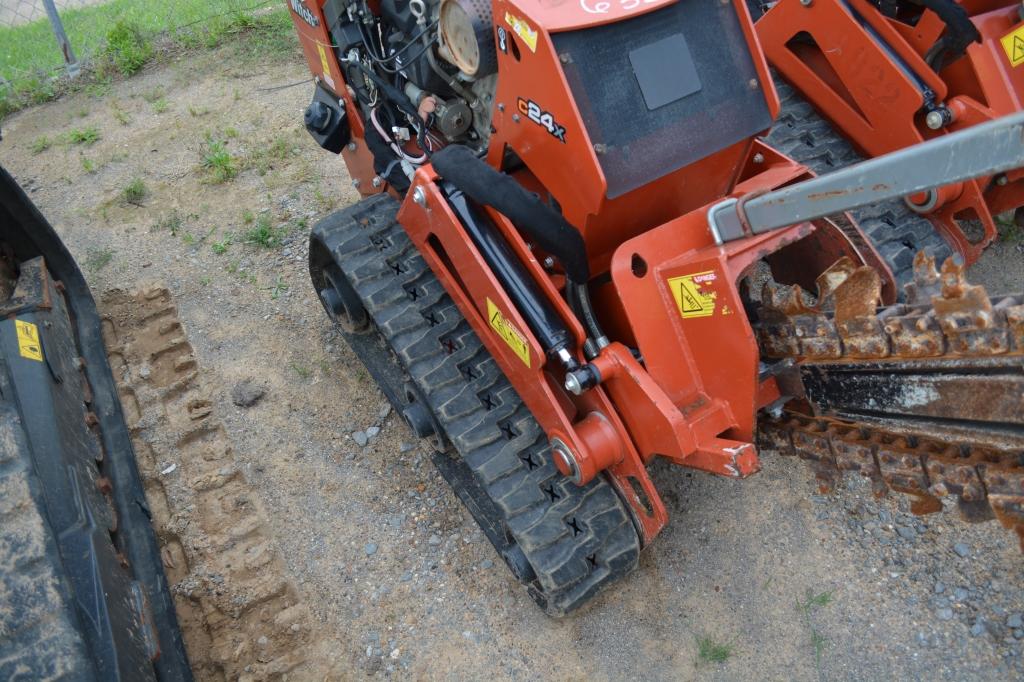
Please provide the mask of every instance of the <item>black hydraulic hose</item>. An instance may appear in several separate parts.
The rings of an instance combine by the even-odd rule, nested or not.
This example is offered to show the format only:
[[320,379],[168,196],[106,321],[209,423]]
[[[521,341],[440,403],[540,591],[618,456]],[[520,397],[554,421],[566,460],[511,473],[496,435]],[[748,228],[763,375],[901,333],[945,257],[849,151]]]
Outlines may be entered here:
[[[932,11],[940,18],[947,27],[948,33],[937,41],[928,52],[925,57],[926,61],[935,71],[939,71],[963,55],[968,45],[974,42],[981,43],[981,35],[963,7],[953,0],[911,0],[916,4]],[[947,55],[951,55],[952,59],[946,59]]]
[[559,259],[571,283],[584,284],[589,280],[590,272],[584,241],[578,230],[535,194],[528,191],[513,178],[492,168],[464,145],[450,145],[432,155],[431,162],[438,173],[477,203],[490,206],[509,218],[518,228],[524,230],[542,249]]
[[578,314],[581,318],[590,338],[596,343],[598,350],[609,344],[608,340],[601,328],[593,309],[586,283],[579,284],[570,282],[567,286],[574,288],[576,292],[576,296],[580,309]]

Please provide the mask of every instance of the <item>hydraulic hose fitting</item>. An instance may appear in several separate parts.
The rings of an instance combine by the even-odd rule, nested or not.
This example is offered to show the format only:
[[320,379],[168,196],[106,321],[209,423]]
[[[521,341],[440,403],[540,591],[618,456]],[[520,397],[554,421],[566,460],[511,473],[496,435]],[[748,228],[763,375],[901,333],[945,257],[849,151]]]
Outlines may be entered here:
[[566,390],[575,395],[579,395],[601,383],[601,375],[598,369],[592,364],[587,363],[578,369],[566,373],[564,386]]

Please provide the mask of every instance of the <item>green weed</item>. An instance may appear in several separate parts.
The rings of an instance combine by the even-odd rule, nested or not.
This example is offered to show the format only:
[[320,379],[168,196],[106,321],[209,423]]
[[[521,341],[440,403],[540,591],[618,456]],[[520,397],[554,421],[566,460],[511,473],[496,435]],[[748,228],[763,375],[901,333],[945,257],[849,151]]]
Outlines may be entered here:
[[152,55],[153,51],[150,41],[144,37],[141,28],[136,24],[119,19],[107,33],[104,54],[114,65],[121,74],[128,76],[135,74],[145,65]]
[[212,183],[217,184],[227,182],[238,175],[238,166],[235,158],[227,149],[225,143],[212,137],[207,138],[202,156],[202,166],[207,172]]
[[31,151],[35,154],[39,154],[47,150],[52,146],[52,142],[46,135],[35,138],[31,145]]
[[288,285],[285,283],[282,275],[278,275],[273,286],[267,288],[271,292],[271,300],[277,300],[280,296],[280,295],[289,289]]
[[270,215],[264,213],[260,215],[252,227],[244,233],[244,239],[246,243],[265,248],[273,248],[279,246],[283,238],[287,233],[287,229],[272,226]]
[[154,113],[159,114],[166,112],[169,106],[167,100],[164,98],[160,98],[153,102],[151,106]]
[[95,172],[96,168],[94,162],[90,159],[84,156],[80,159],[83,170],[87,173],[91,173]]
[[113,258],[113,251],[107,247],[100,249],[90,249],[87,253],[84,263],[87,270],[91,272],[97,272],[109,264]]
[[293,361],[290,365],[291,369],[302,379],[307,379],[311,377],[312,373],[311,369],[305,366],[299,364]]
[[158,219],[151,229],[151,231],[169,231],[172,236],[176,236],[178,232],[184,224],[184,219],[176,209]]
[[242,215],[242,220],[244,224],[251,224],[255,221],[255,216],[253,212],[248,209],[244,209]]
[[78,129],[73,129],[67,133],[66,138],[70,144],[90,146],[95,143],[100,139],[100,134],[98,128],[94,126]]
[[828,606],[833,600],[833,594],[830,590],[815,595],[808,590],[805,601],[797,601],[797,607],[802,613],[810,633],[810,640],[815,658],[815,665],[820,677],[821,667],[821,659],[828,642],[827,637],[817,630],[811,619],[811,615],[814,610]]
[[129,125],[133,121],[128,113],[116,106],[114,106],[111,111],[114,117],[121,125],[125,126]]
[[717,643],[709,637],[705,636],[697,639],[698,649],[698,655],[701,661],[708,663],[722,663],[729,659],[733,653],[734,648],[732,644],[722,643]]
[[122,191],[122,197],[127,204],[140,205],[141,200],[148,194],[148,189],[141,178],[134,178]]
[[231,244],[231,239],[229,235],[220,241],[216,242],[211,245],[211,248],[214,253],[218,255],[222,255],[227,252],[228,249]]

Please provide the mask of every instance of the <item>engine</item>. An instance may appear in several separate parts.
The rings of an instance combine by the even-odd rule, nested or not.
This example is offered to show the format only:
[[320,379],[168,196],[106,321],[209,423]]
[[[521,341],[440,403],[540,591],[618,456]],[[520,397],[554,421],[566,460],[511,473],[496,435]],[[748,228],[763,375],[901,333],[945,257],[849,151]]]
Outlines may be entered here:
[[[380,0],[379,11],[374,12],[365,0],[331,0],[323,6],[328,32],[350,92],[366,125],[366,142],[373,154],[376,173],[397,189],[404,192],[416,167],[425,162],[431,153],[449,144],[464,144],[478,151],[485,147],[490,133],[491,111],[497,79],[497,58],[492,31],[491,6],[489,0]],[[310,127],[310,114],[307,110],[307,127]]]

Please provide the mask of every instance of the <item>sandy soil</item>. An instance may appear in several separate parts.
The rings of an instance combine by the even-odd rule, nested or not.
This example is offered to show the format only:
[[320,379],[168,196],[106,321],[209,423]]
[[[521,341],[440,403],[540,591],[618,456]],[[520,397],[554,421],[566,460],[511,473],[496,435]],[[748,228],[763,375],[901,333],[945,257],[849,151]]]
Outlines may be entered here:
[[[922,519],[907,517],[905,500],[873,501],[864,486],[855,483],[831,496],[818,496],[811,474],[801,463],[766,453],[763,473],[740,483],[657,465],[655,474],[672,516],[671,524],[642,556],[639,571],[576,615],[557,622],[543,616],[509,575],[406,428],[387,411],[383,397],[324,316],[305,275],[305,237],[316,218],[356,198],[341,161],[317,148],[299,124],[310,86],[263,91],[308,77],[298,59],[253,64],[227,49],[176,61],[114,86],[101,100],[79,95],[20,113],[5,122],[0,159],[28,190],[79,259],[96,293],[157,281],[167,288],[194,350],[197,374],[231,447],[229,456],[262,507],[267,541],[322,639],[336,643],[316,650],[337,677],[576,679],[1006,679],[1024,676],[1013,616],[1024,611],[1024,577],[1015,540],[995,524],[961,525],[952,512]],[[1012,244],[995,247],[976,270],[993,290],[1022,289],[1021,251]],[[232,181],[216,184],[202,165],[207,136],[225,141],[241,170]],[[164,474],[181,454],[171,448],[154,469],[187,512],[190,479],[182,478],[187,462]],[[93,125],[101,137],[89,147],[62,143],[34,154],[33,141]],[[250,377],[267,389],[265,397],[249,409],[233,405],[230,390]],[[706,637],[733,647],[724,663],[699,657],[697,640]],[[230,678],[257,664],[256,647],[240,648]],[[264,215],[272,237],[269,248],[245,241]],[[145,196],[126,201],[125,188],[137,178],[145,184]],[[356,445],[352,433],[382,427],[365,448]],[[964,558],[952,551],[955,542],[970,548]],[[200,678],[218,675],[200,667]]]

